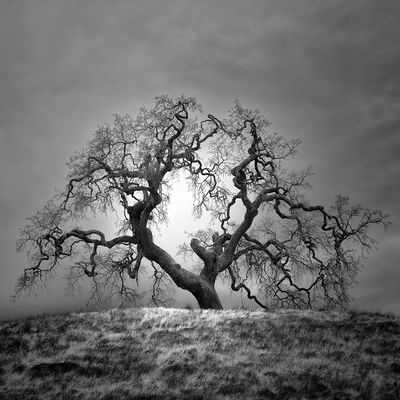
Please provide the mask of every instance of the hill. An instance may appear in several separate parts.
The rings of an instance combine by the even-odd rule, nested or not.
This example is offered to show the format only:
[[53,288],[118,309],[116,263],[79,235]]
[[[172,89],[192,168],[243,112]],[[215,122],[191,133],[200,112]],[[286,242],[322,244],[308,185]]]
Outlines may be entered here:
[[304,311],[253,312],[232,310],[212,311],[172,309],[114,309],[104,312],[80,313],[44,316],[0,323],[0,398],[9,400],[18,399],[94,399],[98,400],[221,399],[400,399],[400,319],[394,316],[368,313],[328,313]]

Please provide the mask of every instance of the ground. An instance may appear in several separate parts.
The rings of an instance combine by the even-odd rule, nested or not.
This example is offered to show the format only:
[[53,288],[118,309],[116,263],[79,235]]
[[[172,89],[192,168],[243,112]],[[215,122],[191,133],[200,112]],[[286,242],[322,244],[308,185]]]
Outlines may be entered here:
[[215,311],[131,308],[99,312],[44,316],[0,323],[0,399],[101,399],[105,400],[144,399],[336,399],[400,399],[400,317],[370,313],[343,312],[283,311],[270,312],[234,310]]

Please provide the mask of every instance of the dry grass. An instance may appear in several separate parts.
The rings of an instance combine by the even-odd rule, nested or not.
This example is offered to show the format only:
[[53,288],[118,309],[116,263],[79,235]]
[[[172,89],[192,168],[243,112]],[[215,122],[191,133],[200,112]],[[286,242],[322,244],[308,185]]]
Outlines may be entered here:
[[271,313],[239,311],[196,311],[172,309],[118,309],[105,312],[47,316],[0,323],[0,399],[94,399],[98,400],[151,399],[392,399],[400,399],[400,319],[394,316],[368,313],[332,313],[285,311]]

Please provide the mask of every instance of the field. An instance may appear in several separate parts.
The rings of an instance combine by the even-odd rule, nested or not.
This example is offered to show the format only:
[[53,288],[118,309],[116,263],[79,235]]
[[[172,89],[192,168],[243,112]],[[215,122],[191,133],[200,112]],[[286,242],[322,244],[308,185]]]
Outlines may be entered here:
[[21,320],[0,322],[0,399],[94,399],[98,400],[229,399],[400,399],[400,320],[397,316],[355,312],[331,313],[297,311],[255,312],[234,310],[214,311],[171,309],[133,309],[115,309],[103,312],[42,316]]

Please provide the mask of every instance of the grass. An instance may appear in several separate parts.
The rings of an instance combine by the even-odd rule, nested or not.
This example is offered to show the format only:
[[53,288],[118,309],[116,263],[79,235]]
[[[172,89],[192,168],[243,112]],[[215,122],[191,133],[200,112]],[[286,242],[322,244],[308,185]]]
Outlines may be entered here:
[[106,312],[44,316],[0,323],[0,399],[101,399],[105,400],[214,399],[400,399],[400,320],[397,316],[372,313],[281,311],[269,313],[231,310],[215,311],[168,309],[114,309]]

